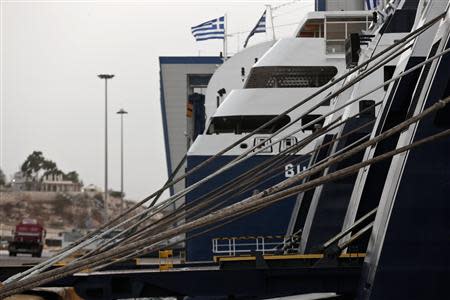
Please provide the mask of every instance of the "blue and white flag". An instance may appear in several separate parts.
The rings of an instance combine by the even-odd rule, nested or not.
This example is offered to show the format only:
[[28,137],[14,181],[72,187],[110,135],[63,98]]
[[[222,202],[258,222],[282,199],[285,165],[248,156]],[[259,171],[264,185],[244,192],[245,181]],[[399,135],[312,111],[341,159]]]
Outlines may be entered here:
[[250,33],[246,39],[244,44],[244,48],[246,47],[249,40],[255,33],[261,33],[266,32],[266,12],[265,10],[263,14],[260,18],[255,26]]
[[374,10],[379,6],[381,1],[379,0],[365,0],[365,9],[368,10]]
[[191,27],[191,31],[197,42],[198,41],[202,41],[212,39],[225,39],[225,17],[223,16],[218,18],[207,21],[196,26]]

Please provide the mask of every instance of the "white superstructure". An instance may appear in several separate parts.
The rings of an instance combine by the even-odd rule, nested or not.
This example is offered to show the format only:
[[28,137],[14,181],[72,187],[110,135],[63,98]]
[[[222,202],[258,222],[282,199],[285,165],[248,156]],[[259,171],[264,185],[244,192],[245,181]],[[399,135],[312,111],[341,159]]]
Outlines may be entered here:
[[[278,41],[256,62],[246,76],[243,88],[228,92],[226,97],[208,121],[205,133],[199,136],[190,148],[188,155],[212,155],[278,115],[315,92],[341,74],[345,72],[344,44],[346,38],[350,33],[359,32],[369,27],[371,13],[363,11],[312,12],[302,21],[293,38],[285,38]],[[305,112],[319,103],[332,90],[325,90],[321,94],[278,121],[276,125],[261,131],[258,135],[229,151],[225,155],[238,155],[250,147],[258,143],[283,126],[300,117]],[[324,115],[331,109],[330,103],[326,103],[305,116],[283,134],[287,135],[293,131],[297,132],[286,141],[281,141],[280,145],[269,148],[263,151],[260,155],[272,155],[284,150],[283,143],[292,144],[311,133],[313,127],[301,128],[311,121]],[[312,144],[302,150],[299,154],[305,153],[311,150]]]

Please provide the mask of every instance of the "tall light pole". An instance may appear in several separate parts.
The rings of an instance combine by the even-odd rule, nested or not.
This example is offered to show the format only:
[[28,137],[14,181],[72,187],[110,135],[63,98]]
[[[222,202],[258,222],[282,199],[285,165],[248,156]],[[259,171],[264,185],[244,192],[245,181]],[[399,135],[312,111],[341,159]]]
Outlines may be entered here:
[[129,113],[122,108],[116,113],[120,115],[121,121],[121,201],[120,214],[124,213],[123,212],[124,204],[124,158],[123,160],[124,154],[123,147],[124,143],[123,142],[124,138],[123,131],[123,118],[125,114],[127,114]]
[[105,176],[104,197],[105,219],[108,220],[107,206],[108,194],[108,124],[107,119],[108,121],[107,115],[108,117],[107,108],[108,101],[107,94],[107,85],[108,79],[111,79],[115,76],[112,74],[99,74],[98,77],[105,80]]

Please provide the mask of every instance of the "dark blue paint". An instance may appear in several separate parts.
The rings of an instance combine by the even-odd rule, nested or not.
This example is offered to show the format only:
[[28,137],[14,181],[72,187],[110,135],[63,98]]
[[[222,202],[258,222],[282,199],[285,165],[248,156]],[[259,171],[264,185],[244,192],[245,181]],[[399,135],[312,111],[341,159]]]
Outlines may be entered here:
[[[400,79],[396,89],[393,89],[387,100],[386,108],[382,113],[381,119],[383,120],[375,130],[377,135],[386,131],[402,122],[406,119],[408,110],[414,94],[414,88],[419,78],[421,68],[420,68]],[[364,215],[378,206],[383,189],[386,177],[390,168],[391,159],[387,159],[376,164],[370,166],[368,173],[358,205],[356,219],[360,218]],[[375,150],[374,157],[392,150],[396,147],[399,138],[399,134],[395,134],[390,137],[378,143]],[[405,69],[409,69],[424,61],[426,57],[417,57],[411,56]],[[364,249],[367,245],[368,239],[361,239],[355,243],[355,248]]]
[[316,0],[315,3],[315,10],[318,11],[325,11],[326,9],[326,0]]
[[[341,231],[357,175],[355,174],[329,183],[323,186],[321,190],[316,208],[309,213],[314,213],[312,224],[309,231],[308,238],[305,249],[305,253],[316,253],[325,242]],[[373,126],[368,126],[357,131],[353,131],[374,118],[364,115],[357,118],[349,120],[344,126],[341,136],[348,135],[338,142],[336,149],[338,151],[357,141],[372,131]],[[329,168],[328,173],[337,171],[362,161],[365,151],[361,151],[351,157]],[[362,248],[362,253],[366,250]]]
[[[296,197],[290,197],[271,206],[237,220],[186,242],[186,251],[188,261],[206,261],[212,259],[212,239],[218,237],[247,236],[285,235]],[[217,187],[230,181],[246,171],[260,164],[272,156],[255,156],[248,159],[244,162],[232,168],[217,176],[193,191],[186,196],[186,202],[189,203],[211,191]],[[192,175],[187,177],[186,184],[188,186],[196,182],[229,162],[237,156],[222,156],[212,162]],[[259,185],[255,188],[260,191],[277,183],[285,179],[284,173],[284,169],[279,171],[279,175]],[[187,161],[187,170],[191,169],[195,166],[206,160],[210,156],[188,156]],[[230,200],[226,205],[239,201],[252,195],[254,188]],[[203,228],[197,231],[192,231],[187,234],[188,239],[197,232],[205,230]]]
[[223,59],[217,56],[161,56],[163,57],[159,57],[160,66],[162,64],[221,64],[223,63]]
[[[411,150],[404,165],[404,169],[394,202],[387,204],[393,206],[387,226],[380,257],[376,269],[375,281],[367,283],[365,292],[369,294],[371,299],[448,299],[448,284],[450,276],[450,241],[449,237],[450,223],[450,154],[450,138],[446,137],[430,144]],[[450,56],[443,56],[428,96],[425,108],[450,95],[450,78],[449,74]],[[436,126],[434,114],[420,121],[414,139],[416,141],[445,130]],[[365,266],[365,274],[369,266]]]
[[360,270],[360,266],[355,266],[342,268],[338,267],[290,267],[278,267],[267,270],[254,268],[245,270],[240,269],[234,270],[206,270],[198,269],[184,270],[180,269],[167,272],[152,272],[135,270],[129,273],[118,273],[94,274],[87,276],[73,276],[63,282],[59,281],[53,282],[51,286],[74,286],[78,295],[84,299],[95,300],[140,298],[156,297],[171,297],[181,299],[200,299],[204,300],[219,299],[266,299],[299,294],[323,292],[335,292],[342,295],[353,295],[356,288],[356,284]]

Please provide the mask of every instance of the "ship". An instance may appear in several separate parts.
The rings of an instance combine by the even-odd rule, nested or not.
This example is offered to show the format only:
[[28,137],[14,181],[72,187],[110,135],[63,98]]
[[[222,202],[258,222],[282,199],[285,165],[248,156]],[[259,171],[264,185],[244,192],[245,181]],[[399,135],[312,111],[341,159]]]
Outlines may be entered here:
[[[317,11],[310,13],[299,25],[292,37],[248,48],[230,58],[188,58],[190,64],[208,63],[214,74],[200,74],[210,82],[204,94],[205,81],[190,85],[187,104],[192,113],[187,120],[195,128],[182,137],[189,150],[176,169],[186,164],[184,175],[171,174],[163,190],[185,181],[186,187],[173,189],[169,198],[122,222],[123,231],[108,241],[108,247],[98,248],[62,267],[49,265],[52,261],[85,246],[102,236],[93,234],[48,261],[9,278],[0,289],[0,297],[45,284],[74,287],[80,295],[89,299],[164,297],[199,299],[438,299],[446,297],[450,266],[447,255],[450,249],[449,230],[450,155],[450,2],[434,0],[394,0],[378,5],[374,11],[364,10],[365,2],[318,0],[316,4]],[[143,256],[158,251],[165,262],[156,268],[139,262],[145,260]],[[159,221],[139,227],[141,219],[171,207],[171,211]],[[186,261],[170,263],[172,252],[166,248],[180,246],[186,251]],[[104,226],[103,233],[114,230],[117,224]],[[160,190],[143,200],[151,200],[160,195]],[[180,59],[165,59],[160,62],[180,62]]]
[[[281,156],[285,156],[283,168],[278,170],[263,170],[255,171],[254,176],[264,174],[260,183],[247,185],[237,196],[226,194],[214,201],[222,206],[237,202],[251,195],[296,174],[307,167],[310,154],[313,149],[312,141],[292,155],[288,155],[287,150],[323,125],[326,113],[332,110],[331,102],[323,103],[316,107],[320,100],[332,92],[332,88],[326,89],[317,93],[321,88],[345,72],[344,42],[348,35],[369,29],[373,13],[363,11],[340,11],[312,12],[301,22],[293,37],[280,39],[253,65],[245,79],[245,83],[242,89],[233,89],[220,104],[207,122],[204,134],[197,136],[187,154],[187,167],[188,171],[209,159],[222,149],[234,143],[264,124],[276,119],[280,114],[294,105],[300,100],[316,93],[316,97],[306,102],[298,109],[283,116],[214,160],[208,167],[187,177],[185,186],[200,185],[186,195],[186,204],[193,203],[202,197],[256,167],[261,168],[262,164],[268,165]],[[269,243],[273,247],[262,246],[261,251],[275,251],[273,245],[285,238],[296,197],[262,210],[195,238],[189,238],[198,232],[187,233],[186,254],[188,260],[195,261],[212,260],[213,256],[231,252],[227,243],[236,238],[243,244],[253,243],[250,247],[235,246],[233,252],[247,252],[256,251],[256,239],[270,239]],[[198,183],[223,167],[236,160],[235,165],[204,183]],[[283,133],[285,138],[271,137],[284,127],[300,117],[300,120]],[[339,28],[348,28],[347,31],[339,32]],[[259,149],[249,151],[256,145]]]

